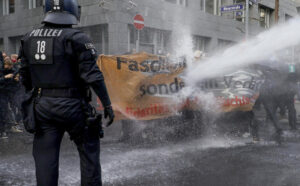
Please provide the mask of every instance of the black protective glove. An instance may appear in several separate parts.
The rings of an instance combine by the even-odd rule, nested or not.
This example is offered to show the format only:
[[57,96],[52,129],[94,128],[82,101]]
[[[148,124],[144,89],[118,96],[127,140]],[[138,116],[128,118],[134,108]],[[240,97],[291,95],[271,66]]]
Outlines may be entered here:
[[104,118],[107,119],[105,118],[109,117],[109,120],[107,124],[106,123],[106,127],[110,126],[113,122],[114,120],[114,116],[115,118],[114,112],[111,106],[107,106],[106,108],[105,106],[104,113]]

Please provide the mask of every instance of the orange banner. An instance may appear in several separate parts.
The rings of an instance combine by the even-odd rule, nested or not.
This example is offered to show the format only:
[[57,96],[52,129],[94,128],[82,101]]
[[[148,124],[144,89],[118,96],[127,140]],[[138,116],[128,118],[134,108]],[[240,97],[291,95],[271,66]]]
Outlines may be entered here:
[[[172,61],[165,57],[144,53],[115,56],[107,56],[103,55],[99,56],[97,63],[103,73],[108,90],[118,119],[122,119],[126,118],[140,120],[151,120],[170,116],[187,106],[186,103],[190,103],[190,101],[179,104],[174,102],[178,93],[185,87],[185,83],[180,77],[186,67],[186,63],[184,58],[177,59]],[[225,89],[228,90],[250,89],[254,80],[250,78],[249,80],[244,80],[240,83],[236,75],[240,73],[234,73],[214,81],[213,85],[218,85],[218,87],[210,86],[204,87],[213,83],[203,81],[203,90],[214,92],[216,96],[215,99],[220,101],[221,100],[223,104],[222,111],[227,112],[237,110],[246,111],[251,110],[257,97],[256,91],[252,91],[252,95],[239,95],[237,92],[235,96],[222,93]]]

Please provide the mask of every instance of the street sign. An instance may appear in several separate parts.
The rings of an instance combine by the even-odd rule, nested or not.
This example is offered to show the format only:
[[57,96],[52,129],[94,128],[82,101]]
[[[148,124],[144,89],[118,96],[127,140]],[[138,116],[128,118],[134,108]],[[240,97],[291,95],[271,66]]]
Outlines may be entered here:
[[138,36],[136,42],[136,52],[139,52],[140,44],[140,29],[141,31],[144,27],[144,19],[142,15],[138,14],[134,17],[134,25],[135,27],[138,31]]
[[243,12],[239,11],[237,11],[236,14],[236,16],[243,16]]
[[237,5],[232,5],[221,7],[221,12],[229,12],[236,11],[240,11],[244,9],[244,5],[242,4],[235,4]]
[[134,25],[136,29],[141,30],[144,28],[144,19],[142,15],[138,14],[134,17]]

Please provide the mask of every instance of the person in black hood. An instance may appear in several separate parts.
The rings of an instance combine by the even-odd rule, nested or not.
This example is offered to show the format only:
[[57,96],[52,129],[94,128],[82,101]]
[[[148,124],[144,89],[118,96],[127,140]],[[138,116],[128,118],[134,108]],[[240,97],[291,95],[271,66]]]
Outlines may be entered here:
[[282,130],[279,125],[279,121],[275,111],[277,107],[277,102],[279,94],[279,88],[282,83],[282,77],[278,69],[269,66],[268,61],[261,64],[264,64],[262,65],[257,65],[259,64],[254,65],[254,67],[262,72],[264,77],[264,83],[261,85],[260,90],[259,102],[264,106],[266,113],[273,125],[275,129],[274,139],[275,137],[275,139],[279,144],[282,143]]
[[298,77],[297,72],[298,74],[295,64],[289,63],[291,64],[286,64],[282,67],[285,68],[282,70],[284,75],[284,77],[282,85],[280,90],[281,94],[279,97],[278,97],[284,109],[286,108],[288,112],[288,117],[289,123],[291,130],[297,130],[297,115],[294,102],[295,102],[295,96],[297,93],[297,89],[298,89],[297,85]]
[[0,106],[1,104],[0,113],[0,138],[7,138],[6,130],[8,127],[9,119],[9,115],[10,113],[8,108],[9,98],[12,93],[14,93],[15,88],[17,84],[17,80],[18,79],[14,78],[14,74],[13,63],[9,60],[11,59],[6,59],[4,63],[4,67],[2,70],[2,75],[0,78]]
[[4,64],[3,54],[1,50],[0,53],[0,71],[2,68],[3,70]]

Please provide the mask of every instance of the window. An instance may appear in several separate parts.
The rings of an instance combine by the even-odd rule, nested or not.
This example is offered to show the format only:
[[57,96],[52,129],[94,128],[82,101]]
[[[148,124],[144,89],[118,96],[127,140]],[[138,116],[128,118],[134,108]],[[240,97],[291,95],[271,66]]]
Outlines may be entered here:
[[0,11],[0,15],[7,15],[15,12],[15,0],[0,0],[0,6],[1,10]]
[[16,12],[15,11],[15,0],[9,0],[9,14]]
[[234,0],[234,4],[240,4],[245,3],[245,0]]
[[178,1],[179,5],[182,5],[186,7],[188,6],[188,0],[180,0]]
[[137,40],[136,31],[134,27],[135,26],[130,25],[128,26],[129,32],[130,41],[128,41],[132,44],[135,44],[136,40]]
[[3,38],[0,38],[0,51],[3,51],[4,49],[4,45]]
[[177,0],[166,0],[164,1],[176,4],[177,2]]
[[198,50],[206,52],[208,52],[208,49],[209,43],[211,39],[207,37],[197,36],[193,36],[193,40],[194,50]]
[[1,8],[2,14],[0,15],[8,15],[9,14],[9,10],[8,5],[9,7],[8,2],[8,0],[2,0],[0,1],[1,3],[2,10]]
[[214,0],[205,0],[204,5],[205,3],[205,12],[212,14],[214,14]]
[[[236,11],[238,12],[234,12],[234,16],[235,20],[242,22],[246,21],[244,19],[245,15],[245,11]],[[245,4],[246,3],[245,0],[235,0],[234,3],[237,4]]]
[[85,33],[87,33],[92,40],[93,43],[99,55],[100,54],[108,54],[108,25],[106,24],[103,24],[99,25],[93,26],[78,28]]
[[200,0],[200,10],[201,10],[207,13],[213,14],[217,14],[218,12],[219,5],[221,1],[222,0]]
[[270,26],[271,14],[273,10],[269,8],[262,6],[260,6],[259,9],[260,21],[259,19],[260,23],[260,26],[264,28],[270,28]]
[[0,0],[0,16],[4,15],[4,1],[2,0]]
[[285,21],[288,21],[293,18],[293,17],[287,14],[285,14]]
[[10,37],[8,38],[10,45],[10,53],[18,54],[19,52],[20,47],[21,43],[22,36],[18,36],[14,37]]
[[204,8],[205,6],[205,0],[200,0],[200,10],[203,11],[206,9]]
[[171,34],[171,32],[167,31],[159,30],[155,31],[157,32],[157,50],[161,52],[159,53],[164,53],[165,55],[167,51],[166,49],[170,47],[168,47],[169,45]]
[[[171,33],[171,32],[163,30],[155,29],[147,27],[140,31],[140,51],[144,51],[149,53],[160,54],[165,54],[167,51],[170,39]],[[128,51],[132,51],[136,46],[136,42],[138,38],[138,32],[134,27],[133,25],[128,25],[128,32],[129,30],[128,37],[129,42],[128,45]]]
[[28,0],[29,4],[29,9],[31,9],[43,6],[43,0]]
[[145,28],[141,31],[140,32],[140,42],[143,43],[147,44],[152,43],[153,43],[154,33],[152,30],[153,29]]
[[235,12],[235,19],[236,21],[245,22],[244,20],[245,14],[244,16],[244,11],[237,11],[239,12]]
[[[152,43],[153,43],[154,34],[153,29],[148,28],[144,28],[144,29],[140,31],[140,42],[143,43],[147,44]],[[131,44],[135,44],[138,36],[137,32],[139,32],[131,25],[129,26],[130,34],[130,40]]]
[[182,5],[186,7],[188,6],[188,0],[166,0],[164,1],[169,2],[175,4]]
[[235,44],[235,42],[227,40],[219,39],[218,40],[218,47],[221,49],[227,48]]

